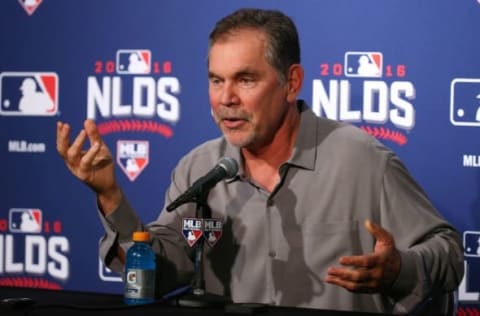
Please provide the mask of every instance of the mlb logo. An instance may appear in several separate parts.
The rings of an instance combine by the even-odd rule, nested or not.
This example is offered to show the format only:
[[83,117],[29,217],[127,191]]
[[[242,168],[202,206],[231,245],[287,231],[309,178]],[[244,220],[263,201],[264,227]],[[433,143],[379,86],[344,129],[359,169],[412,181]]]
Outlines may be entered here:
[[122,282],[122,278],[116,273],[111,270],[105,266],[101,259],[98,260],[99,266],[99,277],[102,281],[109,282]]
[[116,56],[116,61],[117,73],[122,74],[149,74],[151,70],[151,54],[150,50],[130,49],[123,49],[117,51]]
[[117,140],[117,162],[120,167],[130,180],[133,182],[147,166],[149,162],[149,141],[127,140]]
[[463,234],[463,239],[464,253],[465,257],[480,257],[480,231],[465,231]]
[[474,126],[472,127],[480,126],[480,78],[456,78],[451,82],[450,91],[450,121],[453,125],[460,126]]
[[44,0],[17,0],[24,9],[28,15],[32,15],[42,2]]
[[223,229],[223,223],[221,220],[211,219],[205,219],[204,222],[204,226],[203,233],[204,237],[208,244],[212,247],[218,242],[222,235]]
[[9,209],[9,228],[10,232],[29,233],[40,233],[42,230],[42,211],[39,209],[19,208]]
[[58,77],[56,73],[48,72],[5,72],[0,74],[0,115],[23,116],[52,116],[58,113]]
[[381,77],[383,69],[383,56],[381,52],[355,52],[346,52],[344,58],[344,66],[345,76],[350,77]]
[[182,232],[184,236],[184,237],[191,248],[202,236],[203,234],[202,228],[203,230],[203,221],[202,219],[190,218],[184,218],[183,221],[183,227]]

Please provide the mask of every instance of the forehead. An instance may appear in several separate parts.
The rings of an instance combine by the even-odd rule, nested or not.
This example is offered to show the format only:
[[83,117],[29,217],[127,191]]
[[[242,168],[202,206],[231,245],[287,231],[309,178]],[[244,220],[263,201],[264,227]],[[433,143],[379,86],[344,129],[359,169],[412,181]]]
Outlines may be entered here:
[[212,44],[209,54],[209,69],[218,67],[218,66],[227,64],[232,65],[236,63],[244,64],[266,62],[266,58],[267,38],[265,33],[261,30],[249,29],[238,29],[223,35]]

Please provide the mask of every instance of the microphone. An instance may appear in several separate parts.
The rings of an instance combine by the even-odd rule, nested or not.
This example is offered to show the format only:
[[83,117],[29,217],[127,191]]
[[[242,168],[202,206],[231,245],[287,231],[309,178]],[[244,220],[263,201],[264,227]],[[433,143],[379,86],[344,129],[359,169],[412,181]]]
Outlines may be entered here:
[[200,178],[195,181],[190,188],[176,199],[169,205],[165,208],[168,212],[172,211],[182,204],[193,201],[197,196],[198,194],[203,193],[211,189],[219,182],[224,179],[233,177],[237,174],[238,170],[238,165],[235,159],[228,157],[222,157],[217,163],[214,168],[210,170],[207,174]]

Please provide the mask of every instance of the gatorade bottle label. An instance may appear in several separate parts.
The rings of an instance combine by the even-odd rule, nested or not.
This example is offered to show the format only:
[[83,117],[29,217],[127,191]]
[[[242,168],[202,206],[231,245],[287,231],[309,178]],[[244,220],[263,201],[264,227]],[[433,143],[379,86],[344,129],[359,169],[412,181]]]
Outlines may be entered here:
[[151,298],[155,297],[154,296],[155,270],[129,269],[126,274],[125,291],[125,297],[134,299]]

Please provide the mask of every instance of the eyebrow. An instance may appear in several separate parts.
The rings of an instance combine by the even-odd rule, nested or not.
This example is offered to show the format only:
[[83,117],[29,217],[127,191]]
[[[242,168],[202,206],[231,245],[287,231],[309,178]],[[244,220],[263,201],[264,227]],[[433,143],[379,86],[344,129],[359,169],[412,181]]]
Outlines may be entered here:
[[[245,76],[254,76],[254,77],[258,76],[258,72],[255,71],[248,68],[245,68],[245,69],[235,72],[233,77],[236,78],[242,77]],[[215,77],[224,79],[223,78],[223,77],[214,73],[215,72],[209,71],[208,73],[208,77],[210,78]]]

